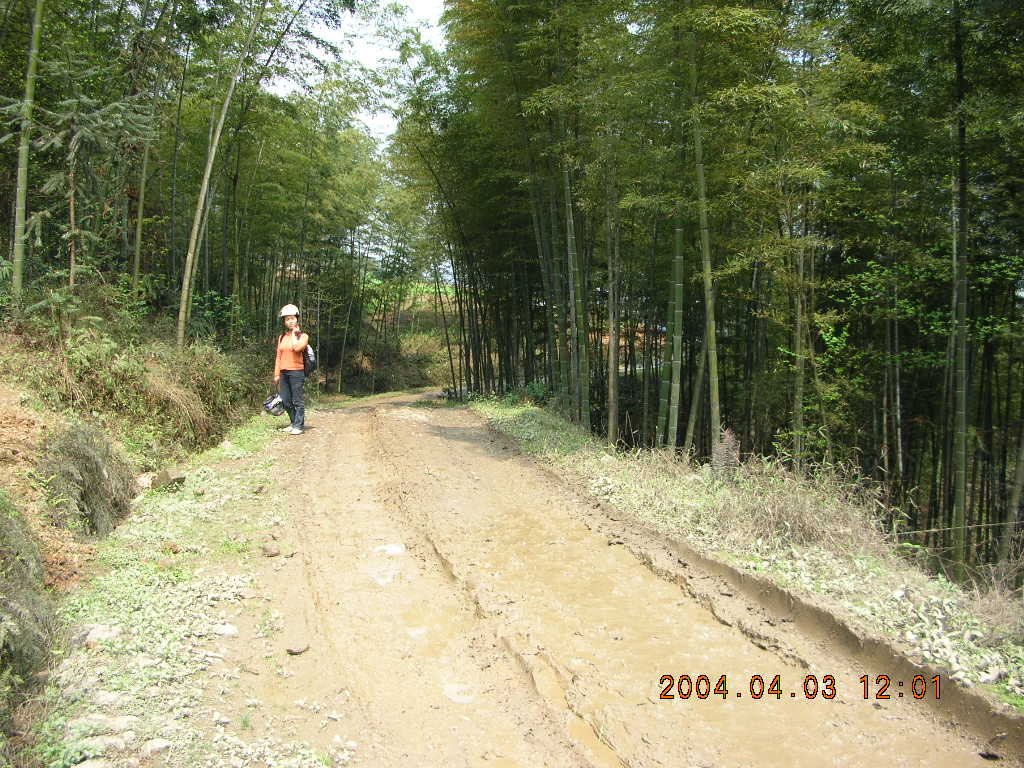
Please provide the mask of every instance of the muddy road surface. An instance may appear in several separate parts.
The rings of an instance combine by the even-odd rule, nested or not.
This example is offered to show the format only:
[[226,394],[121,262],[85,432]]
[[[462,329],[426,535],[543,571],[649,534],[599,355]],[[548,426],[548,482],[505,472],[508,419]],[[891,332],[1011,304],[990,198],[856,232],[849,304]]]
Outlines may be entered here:
[[[310,432],[277,441],[272,450],[278,467],[296,467],[282,497],[291,521],[275,542],[285,556],[263,559],[268,597],[282,628],[280,643],[303,653],[290,658],[289,673],[242,675],[245,694],[291,709],[299,701],[310,716],[285,718],[292,733],[316,742],[325,716],[342,722],[347,733],[362,734],[352,764],[387,766],[502,768],[870,765],[952,767],[987,764],[983,737],[961,728],[939,708],[916,698],[893,680],[890,700],[865,700],[860,675],[870,674],[872,698],[881,669],[861,669],[823,642],[797,637],[779,647],[722,618],[729,611],[695,598],[684,581],[666,573],[593,525],[594,504],[585,494],[551,475],[466,409],[428,408],[403,395],[312,414]],[[764,621],[786,629],[784,617]]]

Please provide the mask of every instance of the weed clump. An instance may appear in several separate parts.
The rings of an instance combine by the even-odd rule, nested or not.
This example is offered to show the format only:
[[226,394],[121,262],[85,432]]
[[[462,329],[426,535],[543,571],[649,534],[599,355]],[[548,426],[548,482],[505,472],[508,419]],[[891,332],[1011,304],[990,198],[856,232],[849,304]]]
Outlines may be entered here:
[[55,434],[46,441],[38,470],[43,478],[55,516],[55,523],[61,527],[101,535],[107,535],[127,513],[131,498],[135,495],[136,487],[130,466],[97,429],[83,424],[72,424]]
[[12,723],[12,713],[18,690],[34,671],[42,667],[48,657],[54,620],[53,608],[43,588],[43,568],[38,549],[21,514],[4,493],[0,492],[0,766],[8,759],[3,734],[9,733]]

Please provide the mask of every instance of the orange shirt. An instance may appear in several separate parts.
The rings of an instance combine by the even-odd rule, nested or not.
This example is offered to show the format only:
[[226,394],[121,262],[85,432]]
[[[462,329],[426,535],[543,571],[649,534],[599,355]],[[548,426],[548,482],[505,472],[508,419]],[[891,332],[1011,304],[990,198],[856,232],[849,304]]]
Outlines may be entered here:
[[282,370],[289,371],[304,370],[304,351],[309,339],[307,334],[303,332],[297,340],[291,331],[280,336],[277,348],[274,375],[276,379]]

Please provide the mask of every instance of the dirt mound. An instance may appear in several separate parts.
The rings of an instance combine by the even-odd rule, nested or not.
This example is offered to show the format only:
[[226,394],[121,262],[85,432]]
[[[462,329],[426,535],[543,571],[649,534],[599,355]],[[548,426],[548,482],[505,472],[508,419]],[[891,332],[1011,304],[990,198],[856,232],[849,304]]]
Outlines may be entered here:
[[45,435],[52,427],[41,414],[27,407],[24,394],[0,384],[0,491],[5,491],[13,498],[20,500],[24,517],[35,536],[41,554],[44,572],[44,584],[48,587],[64,588],[74,582],[81,575],[83,563],[92,557],[94,550],[91,545],[76,540],[71,531],[55,527],[42,508],[44,497],[39,485],[31,481],[31,472],[35,467]]
[[40,438],[46,428],[21,402],[21,394],[0,384],[0,488],[9,488],[21,499],[32,493],[32,486],[24,480],[24,470],[33,465]]

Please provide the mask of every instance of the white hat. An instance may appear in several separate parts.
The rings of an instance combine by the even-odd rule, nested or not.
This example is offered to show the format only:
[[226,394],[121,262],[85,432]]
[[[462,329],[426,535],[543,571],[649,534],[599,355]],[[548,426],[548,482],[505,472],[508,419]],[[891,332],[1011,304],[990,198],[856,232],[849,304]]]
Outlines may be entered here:
[[292,304],[288,304],[281,308],[279,315],[280,317],[293,316],[298,316],[299,312],[298,308]]

